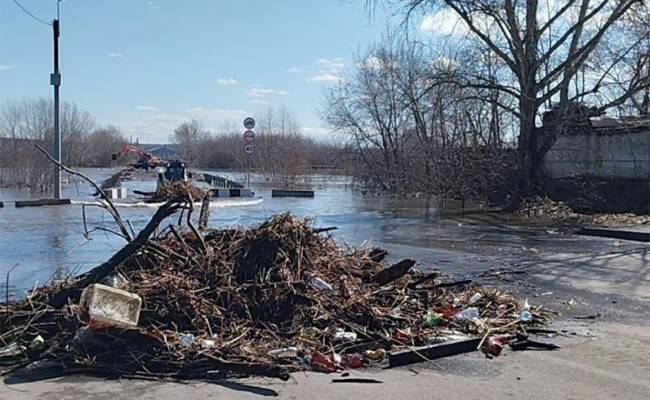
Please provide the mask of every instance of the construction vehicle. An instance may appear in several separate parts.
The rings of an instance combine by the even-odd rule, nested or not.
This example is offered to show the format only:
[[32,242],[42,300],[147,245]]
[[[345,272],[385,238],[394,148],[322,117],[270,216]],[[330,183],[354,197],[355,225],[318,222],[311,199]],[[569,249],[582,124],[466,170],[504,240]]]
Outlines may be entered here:
[[161,167],[160,165],[155,169],[158,173],[158,186],[159,188],[169,183],[180,181],[188,181],[188,173],[186,168],[186,164],[180,160],[174,160]]
[[130,144],[126,144],[122,147],[121,151],[112,155],[112,160],[116,161],[126,156],[131,154],[135,154],[139,157],[137,161],[133,163],[134,168],[139,168],[147,170],[151,167],[153,167],[158,164],[159,160],[150,153],[145,152],[145,150],[137,146]]

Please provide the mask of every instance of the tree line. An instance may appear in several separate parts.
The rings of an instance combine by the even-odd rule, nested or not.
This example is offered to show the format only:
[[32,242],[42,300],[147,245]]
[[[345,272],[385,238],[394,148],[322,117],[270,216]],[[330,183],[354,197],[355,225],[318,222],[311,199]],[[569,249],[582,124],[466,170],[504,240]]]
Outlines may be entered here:
[[[171,136],[170,141],[178,145],[182,157],[192,168],[249,170],[265,174],[274,179],[288,179],[316,172],[343,172],[352,170],[352,153],[338,144],[315,140],[306,136],[293,114],[285,106],[277,109],[270,108],[258,121],[257,134],[255,141],[256,151],[251,155],[246,155],[243,150],[244,144],[242,130],[226,126],[217,132],[210,132],[197,120],[189,120],[180,124]],[[0,186],[28,187],[36,191],[46,191],[51,189],[53,166],[34,148],[34,142],[53,150],[53,101],[40,98],[6,102],[0,109]],[[60,127],[63,145],[62,150],[63,161],[66,165],[78,167],[112,167],[112,155],[120,151],[129,141],[117,127],[110,125],[98,127],[93,116],[73,103],[66,102],[61,105]]]
[[[0,185],[9,186],[28,187],[37,191],[45,191],[51,188],[53,167],[34,146],[34,142],[40,144],[49,150],[53,150],[53,101],[40,98],[6,102],[0,109]],[[63,102],[60,109],[60,128],[62,139],[62,153],[63,161],[66,165],[89,167],[109,166],[112,154],[118,151],[128,141],[119,129],[113,126],[97,126],[94,117],[73,103]]]
[[255,147],[253,154],[245,154],[244,149],[243,129],[226,126],[215,133],[205,129],[200,121],[192,120],[182,123],[175,130],[169,141],[178,145],[182,158],[192,166],[213,169],[251,170],[266,175],[272,179],[285,180],[317,172],[340,173],[347,173],[353,170],[353,155],[350,150],[334,142],[318,141],[305,135],[292,112],[285,107],[274,108],[270,107],[263,116],[257,118],[256,135],[253,143]]

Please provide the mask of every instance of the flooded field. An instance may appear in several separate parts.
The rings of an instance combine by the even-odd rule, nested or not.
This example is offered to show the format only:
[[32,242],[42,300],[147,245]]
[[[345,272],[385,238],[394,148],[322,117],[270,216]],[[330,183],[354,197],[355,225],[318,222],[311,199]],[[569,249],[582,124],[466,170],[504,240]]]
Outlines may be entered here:
[[[257,200],[217,202],[210,215],[210,225],[214,227],[248,226],[259,223],[275,214],[289,211],[297,215],[310,218],[320,227],[337,226],[332,235],[345,244],[386,247],[394,258],[408,257],[417,259],[423,268],[431,266],[461,275],[493,266],[503,266],[524,259],[533,259],[543,252],[584,253],[610,250],[618,244],[611,240],[588,240],[555,230],[526,227],[507,215],[472,214],[464,216],[457,210],[439,210],[434,200],[424,197],[406,198],[366,195],[351,189],[349,178],[323,175],[310,177],[305,184],[317,192],[314,198],[271,198],[271,184],[261,177],[251,177],[251,185]],[[5,201],[5,208],[0,209],[0,276],[3,280],[10,269],[16,265],[9,278],[13,293],[21,295],[35,284],[42,284],[52,277],[85,271],[104,261],[125,244],[123,240],[110,232],[97,230],[90,234],[90,240],[84,237],[82,206],[78,205],[15,209],[12,200],[30,198],[30,193],[3,188],[0,192],[0,201]],[[154,212],[154,208],[120,207],[120,212],[137,230],[144,226]],[[88,230],[99,226],[114,228],[111,218],[99,208],[86,206],[85,211]],[[94,190],[86,183],[67,185],[65,194],[76,202],[92,200]],[[134,181],[123,182],[132,198],[134,189],[146,191],[155,189],[154,180]],[[109,169],[94,169],[85,171],[98,181],[107,177],[114,171]],[[241,175],[231,175],[232,179],[242,179]]]

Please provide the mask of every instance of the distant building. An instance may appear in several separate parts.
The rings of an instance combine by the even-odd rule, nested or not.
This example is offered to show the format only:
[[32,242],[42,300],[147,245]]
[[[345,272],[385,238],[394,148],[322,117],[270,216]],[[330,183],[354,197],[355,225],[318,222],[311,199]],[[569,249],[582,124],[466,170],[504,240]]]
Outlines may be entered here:
[[558,137],[556,142],[546,156],[545,167],[550,176],[554,178],[564,178],[585,175],[601,178],[625,178],[650,179],[650,119],[640,118],[627,118],[621,119],[602,116],[590,118],[587,126],[583,126],[578,129],[573,129]]
[[180,159],[181,156],[179,151],[176,146],[164,144],[162,145],[144,145],[142,146],[145,150],[147,152],[158,158],[169,160]]

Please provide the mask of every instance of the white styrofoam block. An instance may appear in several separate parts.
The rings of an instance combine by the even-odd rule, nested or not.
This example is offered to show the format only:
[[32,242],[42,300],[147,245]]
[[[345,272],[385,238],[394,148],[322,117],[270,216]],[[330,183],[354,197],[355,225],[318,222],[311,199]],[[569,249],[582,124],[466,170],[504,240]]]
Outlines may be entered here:
[[100,284],[92,284],[82,291],[81,305],[88,316],[90,322],[102,325],[137,326],[141,307],[142,301],[139,295],[122,290]]

